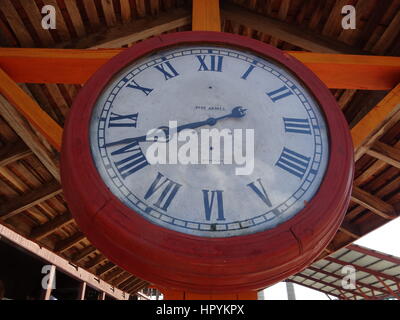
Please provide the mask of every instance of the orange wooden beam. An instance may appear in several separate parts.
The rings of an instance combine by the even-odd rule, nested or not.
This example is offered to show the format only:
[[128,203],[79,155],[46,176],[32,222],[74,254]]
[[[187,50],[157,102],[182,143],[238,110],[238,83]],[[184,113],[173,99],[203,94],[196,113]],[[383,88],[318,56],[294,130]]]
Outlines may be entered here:
[[30,96],[17,85],[14,80],[9,77],[7,73],[0,68],[0,93],[24,116],[49,142],[53,147],[59,151],[61,150],[62,129]]
[[192,31],[221,31],[221,26],[220,9],[219,0],[193,0],[192,5],[193,14],[192,15]]
[[375,133],[377,127],[391,117],[392,114],[400,110],[400,81],[399,84],[393,89],[359,122],[352,128],[351,133],[353,141],[354,149],[356,150],[366,143],[371,135]]
[[[91,50],[69,49],[52,49],[0,48],[0,67],[17,82],[26,83],[55,83],[78,84],[85,83],[98,68],[124,49],[105,49]],[[372,56],[333,54],[324,54],[305,52],[288,52],[307,66],[321,78],[329,88],[344,89],[390,90],[400,82],[400,57]]]

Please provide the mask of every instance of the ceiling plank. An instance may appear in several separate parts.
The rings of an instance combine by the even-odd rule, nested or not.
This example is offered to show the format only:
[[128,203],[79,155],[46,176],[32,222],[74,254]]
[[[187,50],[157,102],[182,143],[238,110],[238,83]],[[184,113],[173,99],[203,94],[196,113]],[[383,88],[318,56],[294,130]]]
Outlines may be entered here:
[[116,268],[118,268],[119,267],[111,262],[107,262],[107,263],[100,267],[96,270],[96,275],[101,276],[107,272],[108,272]]
[[35,45],[33,40],[31,36],[25,27],[25,26],[18,13],[10,0],[3,0],[1,4],[1,9],[8,23],[12,29],[15,35],[17,36],[20,43],[21,47],[34,47]]
[[0,93],[31,123],[51,144],[55,149],[59,151],[61,150],[62,128],[41,108],[35,100],[34,100],[25,92],[0,68]]
[[92,29],[96,30],[99,28],[100,24],[99,15],[96,8],[95,2],[92,0],[80,0],[82,1]]
[[219,0],[193,0],[192,5],[193,14],[192,29],[194,31],[217,31],[217,32],[221,31],[221,20],[220,11]]
[[14,162],[25,158],[33,154],[32,152],[22,141],[18,140],[17,142],[9,143],[4,146],[1,147],[0,152],[0,167],[2,167]]
[[107,26],[111,27],[111,26],[115,25],[116,21],[115,11],[114,8],[113,1],[111,0],[101,0],[101,4],[103,9],[104,15],[106,22]]
[[[0,65],[14,81],[28,83],[57,83],[80,84],[86,82],[98,68],[125,49],[104,49],[90,50],[68,49],[38,49],[0,48]],[[394,57],[333,54],[325,54],[305,52],[292,52],[287,53],[299,60],[311,69],[329,88],[344,89],[389,90],[396,86],[400,81],[400,57]]]
[[307,50],[322,53],[342,53],[359,54],[366,53],[361,50],[359,50],[342,42],[323,36],[310,30],[297,25],[291,25],[287,23],[246,9],[237,5],[225,3],[221,9],[222,17],[266,34]]
[[84,239],[85,239],[85,235],[81,232],[78,232],[73,235],[65,239],[61,240],[55,244],[54,248],[54,252],[60,254],[66,251],[71,248],[78,243]]
[[107,260],[107,257],[100,253],[94,258],[86,263],[85,266],[86,269],[90,269],[97,266],[99,264]]
[[53,181],[42,186],[31,191],[26,192],[19,196],[0,205],[0,220],[4,221],[5,220],[14,216],[32,207],[57,195],[61,193],[62,191],[61,187],[57,181]]
[[73,48],[77,49],[92,48],[118,48],[171,30],[187,25],[191,24],[191,16],[189,11],[181,8],[164,13],[163,13],[156,17],[148,18],[144,18],[107,28],[103,28],[97,32],[84,37],[59,44],[54,47],[58,48]]
[[32,229],[30,236],[30,238],[35,240],[39,240],[47,236],[63,226],[67,225],[73,221],[73,218],[70,212],[68,212],[61,215],[59,215],[55,218],[43,224]]
[[86,247],[72,257],[72,261],[75,263],[79,263],[81,260],[85,258],[92,253],[96,252],[97,250],[96,248],[90,245]]

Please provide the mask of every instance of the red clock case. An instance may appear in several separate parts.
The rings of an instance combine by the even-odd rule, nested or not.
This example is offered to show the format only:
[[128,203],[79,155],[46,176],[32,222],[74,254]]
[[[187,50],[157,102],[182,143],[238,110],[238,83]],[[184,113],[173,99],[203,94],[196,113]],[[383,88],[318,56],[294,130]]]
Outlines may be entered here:
[[[350,199],[354,168],[352,143],[347,123],[334,98],[324,84],[303,64],[291,56],[265,43],[237,35],[214,32],[181,32],[155,37],[137,44],[118,55],[102,66],[84,86],[75,100],[64,129],[61,159],[61,175],[64,192],[68,205],[79,226],[93,244],[114,263],[137,276],[164,288],[204,293],[231,293],[264,288],[300,271],[313,262],[333,238],[341,223]],[[330,154],[326,174],[316,195],[296,216],[273,229],[249,235],[226,238],[205,238],[181,233],[163,228],[150,222],[120,202],[105,185],[95,167],[90,148],[89,129],[92,110],[103,89],[117,72],[136,60],[155,51],[183,44],[206,44],[227,46],[250,51],[257,55],[274,60],[287,68],[299,78],[315,97],[324,113],[329,131]]]

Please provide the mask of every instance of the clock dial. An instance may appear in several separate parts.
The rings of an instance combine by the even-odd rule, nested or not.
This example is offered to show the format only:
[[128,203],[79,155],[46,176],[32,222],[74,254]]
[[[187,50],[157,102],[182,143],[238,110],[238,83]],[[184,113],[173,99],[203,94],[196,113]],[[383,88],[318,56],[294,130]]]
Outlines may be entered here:
[[[110,191],[128,207],[157,225],[183,233],[205,237],[226,237],[250,234],[273,228],[298,214],[317,192],[325,173],[329,154],[328,134],[324,117],[317,102],[298,78],[277,63],[238,49],[212,46],[186,46],[171,48],[143,58],[130,65],[114,77],[97,101],[92,114],[90,129],[91,150],[97,170]],[[205,129],[215,129],[223,138],[210,141],[206,151],[200,147]],[[167,153],[167,163],[156,163],[150,159],[156,145]],[[199,145],[198,152],[187,155],[188,140]],[[225,155],[235,154],[231,162]],[[236,150],[242,151],[243,158],[238,157]],[[214,150],[222,150],[219,156]]]

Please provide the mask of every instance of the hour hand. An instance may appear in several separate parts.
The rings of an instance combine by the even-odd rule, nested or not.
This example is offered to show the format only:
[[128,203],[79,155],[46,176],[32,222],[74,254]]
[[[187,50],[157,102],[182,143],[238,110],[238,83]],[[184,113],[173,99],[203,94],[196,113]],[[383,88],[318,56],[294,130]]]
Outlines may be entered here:
[[128,138],[108,143],[104,146],[109,147],[110,147],[118,145],[122,145],[137,142],[135,143],[142,142],[167,142],[170,140],[169,127],[165,126],[163,126],[156,129],[154,129],[146,135],[132,138]]

